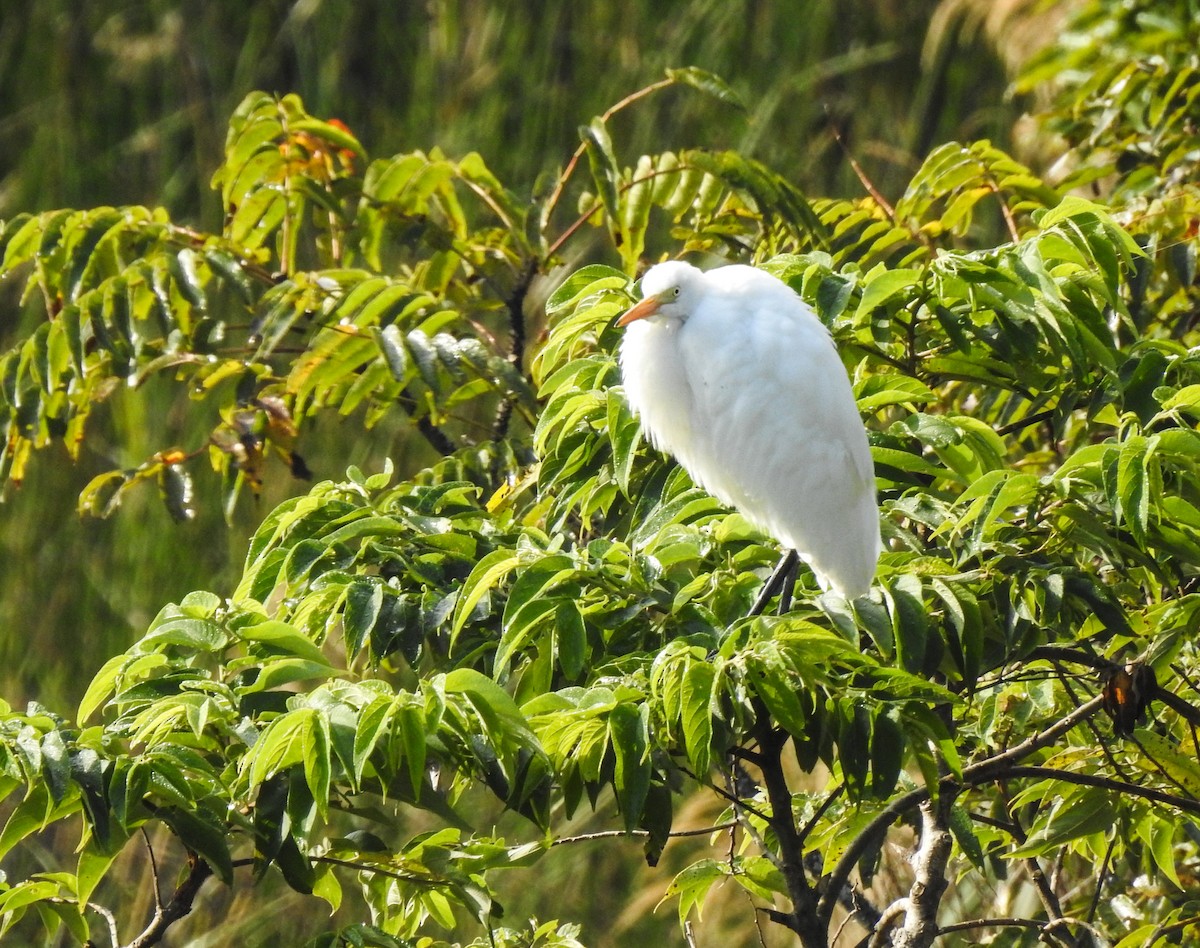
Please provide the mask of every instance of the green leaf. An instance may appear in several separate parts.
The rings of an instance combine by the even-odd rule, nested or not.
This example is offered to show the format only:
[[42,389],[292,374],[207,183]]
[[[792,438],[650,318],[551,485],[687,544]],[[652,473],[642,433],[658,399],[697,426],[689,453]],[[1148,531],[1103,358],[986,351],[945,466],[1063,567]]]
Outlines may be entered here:
[[111,852],[103,852],[89,842],[80,850],[76,873],[76,898],[81,908],[85,906],[96,887],[106,874],[122,850],[114,847]]
[[704,660],[689,663],[683,679],[680,697],[682,725],[686,751],[697,775],[707,774],[710,765],[713,722],[710,709],[715,673],[713,666]]
[[1174,821],[1151,812],[1146,814],[1138,824],[1137,829],[1138,835],[1146,844],[1154,864],[1166,879],[1179,889],[1183,887],[1176,868],[1176,857],[1174,846],[1177,826]]
[[680,68],[667,69],[666,73],[668,77],[677,82],[688,85],[742,111],[747,111],[745,104],[737,94],[725,81],[715,74],[693,66]]
[[1146,543],[1152,498],[1156,501],[1158,492],[1155,488],[1155,470],[1152,466],[1152,460],[1157,442],[1157,438],[1132,435],[1122,444],[1119,456],[1116,488],[1121,518],[1140,546]]
[[923,588],[919,577],[905,574],[880,585],[891,616],[893,637],[898,662],[904,670],[917,674],[924,672],[926,654],[931,633],[923,602]]
[[583,671],[587,655],[587,634],[582,613],[577,603],[573,599],[557,603],[555,614],[556,657],[564,676],[570,681],[576,681]]
[[402,383],[406,381],[407,375],[407,355],[399,328],[395,324],[390,324],[377,331],[376,340],[385,359],[389,372],[396,381]]
[[462,694],[468,699],[491,731],[493,740],[501,740],[520,744],[527,747],[537,747],[537,742],[526,720],[511,697],[491,679],[472,669],[458,668],[445,675],[443,687],[447,695]]
[[925,404],[934,400],[936,396],[930,388],[918,379],[891,374],[870,375],[855,386],[855,395],[859,411],[864,413],[876,411],[885,406],[900,404],[909,405]]
[[322,729],[320,712],[312,708],[302,707],[283,714],[271,722],[260,735],[249,752],[241,759],[239,769],[247,785],[248,790],[253,790],[269,778],[293,766],[302,765],[308,768],[307,753],[320,740],[312,735]]
[[908,297],[910,288],[920,285],[923,279],[922,271],[914,269],[885,269],[881,266],[870,271],[864,278],[862,294],[855,318],[860,320],[871,315],[878,309],[898,298]]
[[507,549],[497,549],[479,561],[463,584],[456,604],[451,632],[452,641],[458,635],[484,596],[488,594],[510,573],[519,565],[519,558]]
[[951,808],[949,823],[952,834],[961,851],[965,854],[976,869],[984,872],[985,866],[985,858],[983,850],[978,838],[975,833],[969,813],[964,807],[956,804]]
[[1025,843],[1008,852],[1007,857],[1014,859],[1038,856],[1060,848],[1065,844],[1080,838],[1111,829],[1113,824],[1113,802],[1109,791],[1098,788],[1089,787],[1060,798],[1045,818],[1039,818]]
[[552,318],[566,311],[575,309],[583,299],[604,290],[623,290],[629,285],[629,278],[622,272],[606,265],[591,264],[574,271],[551,293],[546,303],[546,314]]
[[1200,764],[1193,755],[1188,754],[1172,741],[1148,728],[1136,728],[1133,735],[1140,747],[1150,759],[1140,762],[1143,769],[1152,772],[1162,772],[1173,782],[1193,796],[1200,797]]
[[238,629],[238,634],[241,639],[256,646],[266,646],[266,649],[254,649],[254,651],[265,651],[269,653],[282,653],[296,656],[312,663],[329,667],[329,662],[319,647],[300,631],[287,623],[276,620],[266,620],[255,624],[244,626]]
[[650,754],[649,710],[645,705],[617,704],[609,714],[609,731],[616,762],[614,778],[614,787],[621,810],[626,830],[631,832],[639,826],[649,790],[652,773]]
[[82,724],[86,723],[92,716],[114,693],[117,682],[130,661],[129,655],[120,654],[108,659],[89,684],[77,710],[77,719]]
[[347,656],[352,661],[362,649],[377,621],[382,610],[384,595],[384,584],[373,578],[357,577],[346,587],[343,615],[343,633],[346,645]]
[[895,789],[903,765],[905,745],[904,733],[902,729],[886,709],[875,715],[872,722],[871,739],[870,788],[872,795],[879,799],[886,800]]
[[739,857],[735,863],[733,878],[740,886],[753,895],[770,903],[777,896],[788,896],[789,892],[783,872],[770,860],[764,856],[753,855]]
[[703,859],[687,867],[676,875],[669,885],[664,897],[679,897],[678,912],[681,926],[686,921],[694,907],[697,911],[697,917],[700,917],[700,908],[713,884],[730,873],[726,863],[711,859]]
[[142,652],[167,645],[186,646],[200,651],[215,652],[224,649],[229,643],[229,637],[225,631],[213,621],[180,616],[169,619],[152,627],[135,648]]
[[579,133],[585,147],[593,184],[596,189],[603,207],[612,227],[617,228],[620,220],[618,210],[620,202],[618,189],[620,185],[620,171],[606,124],[602,118],[597,117],[589,124],[580,128]]

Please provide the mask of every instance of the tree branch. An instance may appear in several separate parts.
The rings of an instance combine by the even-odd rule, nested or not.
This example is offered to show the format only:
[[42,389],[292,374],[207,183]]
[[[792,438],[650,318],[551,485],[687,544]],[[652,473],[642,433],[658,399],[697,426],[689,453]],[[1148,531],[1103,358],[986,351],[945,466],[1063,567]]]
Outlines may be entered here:
[[[531,257],[526,260],[519,273],[515,285],[505,301],[510,327],[511,345],[508,361],[520,372],[523,366],[526,343],[526,324],[524,308],[529,288],[537,271],[537,261]],[[513,408],[513,396],[511,394],[502,399],[496,414],[492,432],[493,440],[500,440],[506,435]]]
[[[105,906],[92,902],[86,902],[85,907],[104,918],[108,930],[111,944],[115,948],[120,944],[117,924],[114,914]],[[53,903],[78,907],[78,901],[56,896],[51,896],[44,901]]]
[[[819,923],[827,931],[836,901],[836,894],[846,882],[853,868],[872,842],[902,814],[930,798],[930,791],[926,786],[912,791],[896,799],[877,815],[849,845],[828,878],[825,889],[816,908]],[[1053,725],[1016,746],[964,768],[961,787],[990,782],[1002,776],[1014,774],[1011,765],[1050,744],[1101,708],[1104,696],[1098,695]],[[955,781],[946,777],[941,783],[953,789]]]
[[157,906],[150,922],[146,929],[129,943],[125,948],[149,948],[160,943],[169,927],[189,914],[200,889],[213,872],[208,863],[193,853],[189,853],[189,871],[166,904]]
[[[542,229],[545,230],[569,180],[579,161],[586,152],[586,144],[581,142],[569,161],[567,166],[560,175],[554,189],[543,208],[541,216]],[[627,96],[606,110],[599,118],[605,123],[616,113],[634,102],[659,90],[675,84],[676,80],[670,77],[657,81]]]
[[1115,793],[1126,794],[1170,806],[1200,817],[1200,801],[1173,795],[1160,790],[1109,778],[1046,767],[1017,765],[1012,767],[1006,771],[1006,776],[1014,778],[1054,779],[1073,784],[1109,790]]
[[[1048,917],[1053,921],[1062,917],[1061,904],[1036,856],[1030,856],[1024,860],[1028,868]],[[1001,781],[1001,800],[1011,820],[1008,830],[1018,844],[1023,846],[1027,842],[1028,837],[1010,801],[1006,785]]]
[[[611,830],[554,839],[550,842],[550,847],[610,838],[645,838],[650,836],[649,831],[636,829],[631,831],[621,830]],[[734,829],[740,825],[736,819],[722,823],[693,829],[672,831],[667,834],[667,838],[682,838],[709,835],[713,833]]]
[[1095,714],[1103,705],[1103,695],[1096,695],[1052,726],[1009,749],[964,768],[962,785],[974,785],[991,781],[1010,772],[1008,766],[1051,744],[1083,721]]
[[1115,833],[1110,841],[1098,872],[1096,886],[1086,919],[1089,924],[1094,920],[1104,886],[1107,879],[1108,869],[1117,840],[1119,835]]
[[792,908],[790,913],[769,912],[770,916],[795,931],[806,948],[823,948],[827,943],[828,921],[823,922],[813,910],[815,893],[807,878],[803,857],[803,841],[797,827],[792,807],[792,793],[782,766],[782,751],[788,739],[787,734],[778,732],[772,727],[770,715],[760,699],[756,699],[756,738],[761,758],[761,772],[771,810],[769,824],[777,839],[782,873],[785,879]]
[[1016,927],[1033,928],[1045,930],[1050,927],[1044,922],[1032,919],[1013,917],[999,917],[995,918],[983,918],[949,924],[942,927],[939,933],[943,934],[989,927]]
[[903,897],[894,902],[884,911],[876,925],[873,933],[869,938],[867,948],[886,948],[888,935],[897,923],[901,919],[907,914],[911,906],[909,898]]
[[903,795],[884,808],[850,844],[824,883],[824,891],[817,905],[817,916],[822,925],[827,928],[832,916],[833,909],[837,902],[837,894],[846,883],[853,868],[866,850],[898,817],[929,797],[928,788],[919,788]]
[[920,844],[914,861],[915,877],[910,889],[904,925],[893,942],[895,948],[929,948],[938,934],[937,914],[941,899],[948,886],[946,870],[953,848],[953,837],[949,827],[951,810],[957,795],[944,785],[936,800],[927,800],[920,803],[921,821]]

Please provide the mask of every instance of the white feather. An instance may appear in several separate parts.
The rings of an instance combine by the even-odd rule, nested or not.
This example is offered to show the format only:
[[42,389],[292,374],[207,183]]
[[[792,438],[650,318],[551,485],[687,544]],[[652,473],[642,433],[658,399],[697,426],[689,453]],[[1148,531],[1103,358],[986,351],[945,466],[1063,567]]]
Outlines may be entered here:
[[765,272],[746,266],[726,266],[705,273],[685,263],[673,262],[652,267],[641,281],[645,298],[660,301],[655,314],[629,322],[620,355],[625,391],[652,443],[674,455],[697,483],[798,554],[812,569],[821,587],[849,597],[865,594],[871,585],[881,545],[873,466],[866,433],[857,410],[848,378],[827,329],[790,288]]

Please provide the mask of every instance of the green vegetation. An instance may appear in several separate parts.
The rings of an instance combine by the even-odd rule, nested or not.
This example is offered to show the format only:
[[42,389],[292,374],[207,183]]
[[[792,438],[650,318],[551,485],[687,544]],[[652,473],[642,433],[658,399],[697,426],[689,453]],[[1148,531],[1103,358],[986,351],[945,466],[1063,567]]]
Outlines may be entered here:
[[[14,494],[57,454],[90,467],[77,504],[113,537],[136,543],[153,508],[221,551],[252,525],[244,562],[228,582],[177,576],[183,587],[130,645],[114,645],[83,674],[75,713],[49,699],[0,717],[0,790],[6,798],[0,931],[29,942],[150,945],[183,928],[232,941],[334,945],[609,945],[647,938],[693,944],[855,944],[1156,945],[1194,938],[1200,919],[1185,883],[1200,856],[1199,696],[1200,370],[1195,354],[1200,11],[1190,2],[1092,0],[1023,70],[1016,87],[1043,102],[1037,142],[1065,155],[1051,175],[988,139],[943,137],[955,38],[972,22],[973,4],[942,4],[922,104],[904,130],[922,157],[901,183],[827,151],[860,194],[832,198],[750,141],[628,150],[625,121],[685,135],[689,115],[745,113],[740,95],[710,71],[677,67],[580,127],[578,150],[540,186],[518,189],[486,152],[439,146],[373,159],[349,122],[295,94],[249,93],[234,110],[215,184],[222,223],[205,227],[166,207],[131,204],[11,214],[0,232],[0,275],[13,290],[0,365],[0,475]],[[633,280],[646,259],[685,254],[702,261],[750,260],[788,281],[831,325],[871,432],[887,545],[870,598],[822,597],[806,574],[786,615],[747,616],[778,551],[645,443],[621,393],[613,319],[638,296]],[[565,905],[563,853],[611,846],[597,878],[632,878],[635,861],[670,868],[658,888],[679,918],[614,919],[625,901],[600,891]],[[294,481],[345,459],[356,441],[365,462],[283,500]],[[822,73],[856,75],[890,50],[868,46]],[[221,569],[169,538],[200,575]],[[790,93],[754,104],[760,122]]]

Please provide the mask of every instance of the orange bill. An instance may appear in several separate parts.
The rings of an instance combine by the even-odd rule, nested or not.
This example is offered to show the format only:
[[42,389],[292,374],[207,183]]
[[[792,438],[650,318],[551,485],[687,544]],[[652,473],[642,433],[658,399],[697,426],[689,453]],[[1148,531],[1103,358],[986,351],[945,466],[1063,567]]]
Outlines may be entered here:
[[617,321],[616,325],[623,327],[634,321],[656,314],[660,306],[660,300],[656,297],[647,297],[623,314]]

